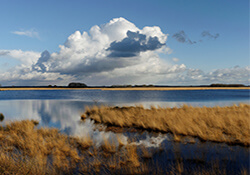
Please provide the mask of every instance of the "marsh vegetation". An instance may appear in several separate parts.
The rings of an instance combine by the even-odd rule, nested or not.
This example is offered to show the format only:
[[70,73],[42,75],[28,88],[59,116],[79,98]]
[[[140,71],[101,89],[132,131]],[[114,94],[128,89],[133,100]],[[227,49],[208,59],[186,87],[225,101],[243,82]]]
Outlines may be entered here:
[[110,174],[107,172],[130,172],[141,171],[140,167],[141,164],[138,158],[136,146],[123,145],[122,142],[108,141],[109,140],[104,141],[102,145],[98,146],[94,144],[90,137],[79,138],[81,137],[70,137],[64,134],[61,134],[57,129],[47,128],[36,129],[37,121],[23,120],[25,121],[20,121],[12,122],[3,127],[0,128],[0,174],[65,174],[80,173],[93,174],[101,172],[105,174]]
[[[87,109],[81,122],[92,119],[99,123],[98,125],[109,125],[103,129],[111,128],[109,132],[117,128],[128,128],[129,131],[136,132],[136,134],[124,140],[124,134],[116,134],[109,138],[102,135],[101,142],[97,141],[92,136],[83,133],[83,136],[71,136],[61,133],[58,129],[38,127],[39,121],[27,120],[7,122],[0,127],[0,174],[114,174],[248,174],[249,172],[249,131],[249,105],[242,104],[238,106],[224,107],[202,108],[187,106],[183,106],[180,108],[169,108],[151,107],[149,110],[141,106],[133,107],[99,107],[95,106]],[[134,136],[139,132],[138,127],[143,134],[138,136],[139,137],[154,135],[155,139],[141,140]],[[223,141],[218,139],[223,129]],[[203,141],[209,141],[222,142],[222,144],[209,142],[207,143]],[[184,127],[188,124],[191,128],[191,131]],[[172,123],[167,123],[166,117]],[[165,131],[162,126],[168,126]],[[157,144],[157,138],[162,140]],[[187,115],[183,119],[181,115]],[[198,129],[196,125],[202,125]],[[216,120],[216,116],[221,118]],[[213,130],[214,135],[210,135]],[[107,133],[105,130],[100,132]],[[233,144],[239,146],[230,146]]]
[[184,105],[179,108],[176,107],[172,108],[152,107],[148,110],[142,106],[130,107],[115,107],[103,106],[99,107],[95,106],[86,108],[86,115],[93,120],[99,123],[102,123],[110,126],[127,127],[132,127],[146,130],[162,132],[170,132],[177,138],[181,136],[189,136],[196,137],[203,141],[210,141],[230,144],[235,145],[250,146],[250,129],[249,125],[250,109],[250,105],[243,104],[226,107],[195,107]]

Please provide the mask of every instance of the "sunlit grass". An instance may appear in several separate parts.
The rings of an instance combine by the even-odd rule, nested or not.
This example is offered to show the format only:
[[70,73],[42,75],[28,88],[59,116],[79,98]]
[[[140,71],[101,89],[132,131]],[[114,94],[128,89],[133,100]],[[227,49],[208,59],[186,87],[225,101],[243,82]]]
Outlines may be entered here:
[[[173,166],[170,170],[160,166],[154,162],[153,157],[155,153],[160,154],[142,145],[138,146],[130,143],[126,144],[118,137],[113,140],[103,138],[103,143],[99,146],[95,145],[90,136],[80,137],[74,137],[63,134],[58,131],[58,129],[50,128],[36,128],[38,121],[23,120],[25,121],[15,121],[0,127],[0,174],[35,174],[39,175],[48,174],[163,174],[176,174],[184,172],[188,172],[191,170],[183,168],[185,164],[180,157],[178,147],[176,153],[176,161],[173,162]],[[194,167],[192,171],[198,174],[212,174],[215,172],[224,172],[224,170],[220,170],[216,171],[210,168],[205,168],[198,169]],[[244,168],[240,171],[244,174],[248,173],[248,169]]]
[[236,144],[246,146],[250,146],[250,126],[249,128],[250,120],[250,105],[245,104],[241,104],[238,106],[236,105],[228,107],[195,107],[184,105],[179,108],[165,108],[159,107],[157,108],[152,106],[149,110],[141,106],[131,107],[111,107],[103,106],[99,107],[95,106],[91,108],[86,108],[86,115],[97,122],[120,127],[133,127],[148,130],[173,133],[175,141],[180,141],[180,136],[188,136],[197,137],[203,141],[208,141],[221,142],[229,144]]
[[120,139],[114,137],[114,140],[103,139],[102,145],[98,147],[94,144],[92,139],[88,136],[82,137],[71,137],[61,133],[57,129],[51,128],[42,128],[38,129],[34,126],[39,122],[35,121],[23,120],[25,121],[18,121],[12,122],[3,127],[0,127],[0,174],[59,174],[63,172],[63,174],[71,174],[75,172],[87,172],[91,174],[99,173],[100,171],[115,172],[127,171],[133,173],[135,167],[137,168],[141,166],[137,152],[136,146],[125,145]]

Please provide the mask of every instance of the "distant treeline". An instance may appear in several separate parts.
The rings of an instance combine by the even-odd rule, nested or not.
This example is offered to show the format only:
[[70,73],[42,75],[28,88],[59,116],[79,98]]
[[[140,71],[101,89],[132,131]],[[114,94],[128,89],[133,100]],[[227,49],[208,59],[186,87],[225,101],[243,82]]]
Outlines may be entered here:
[[73,88],[82,88],[87,87],[87,85],[83,83],[80,83],[76,82],[78,83],[73,82],[71,83],[69,83],[68,87]]
[[241,84],[211,84],[210,87],[247,87],[245,85]]

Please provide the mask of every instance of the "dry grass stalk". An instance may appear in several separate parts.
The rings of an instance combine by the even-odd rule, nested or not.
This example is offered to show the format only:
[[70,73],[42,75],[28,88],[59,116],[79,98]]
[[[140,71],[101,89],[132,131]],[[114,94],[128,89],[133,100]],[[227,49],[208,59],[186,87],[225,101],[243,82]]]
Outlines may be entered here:
[[243,168],[240,173],[240,175],[248,175],[249,171],[245,168]]
[[93,145],[93,141],[91,139],[89,135],[87,136],[79,138],[81,137],[78,137],[72,138],[72,143],[76,142],[77,144],[77,148],[81,151],[83,151],[87,149]]
[[246,146],[250,146],[250,126],[249,128],[250,105],[244,104],[240,104],[239,106],[221,107],[195,107],[184,105],[179,108],[171,108],[151,107],[151,109],[146,109],[140,106],[134,107],[107,107],[103,106],[99,107],[95,106],[91,108],[86,108],[86,113],[89,117],[97,122],[122,127],[134,127],[149,130],[165,132],[170,132],[176,135],[179,135],[197,137],[202,140],[227,143],[230,144],[236,144]]
[[128,145],[126,146],[127,156],[127,162],[131,164],[132,167],[138,167],[140,166],[139,157],[137,153],[137,147],[132,145]]
[[149,148],[144,147],[146,146],[142,146],[140,147],[141,153],[141,157],[145,159],[151,159],[153,155]]
[[120,137],[117,137],[118,145],[119,143],[118,149],[122,148],[125,144],[123,142]]
[[179,160],[181,161],[177,161],[176,164],[176,171],[179,173],[177,174],[182,174],[184,170],[183,167],[183,161]]
[[101,147],[103,151],[110,154],[114,154],[116,151],[116,146],[114,140],[111,141],[111,142],[104,138],[103,141],[103,143]]

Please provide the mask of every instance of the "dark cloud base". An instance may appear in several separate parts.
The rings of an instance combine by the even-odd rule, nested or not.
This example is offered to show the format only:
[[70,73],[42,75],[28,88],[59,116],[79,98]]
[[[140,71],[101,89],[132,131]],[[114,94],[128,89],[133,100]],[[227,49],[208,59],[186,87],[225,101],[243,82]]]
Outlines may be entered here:
[[106,50],[112,52],[107,56],[110,57],[130,57],[139,56],[137,55],[141,52],[149,51],[153,51],[160,48],[166,44],[164,43],[160,43],[158,37],[152,37],[150,36],[147,41],[146,35],[142,34],[138,33],[140,32],[135,32],[127,31],[127,37],[123,39],[123,40],[119,42],[115,41],[111,43],[109,48]]

